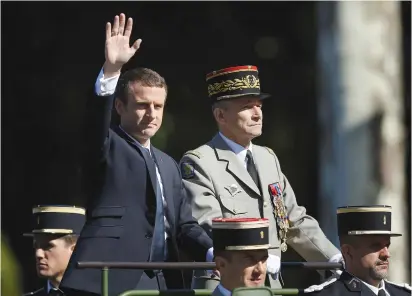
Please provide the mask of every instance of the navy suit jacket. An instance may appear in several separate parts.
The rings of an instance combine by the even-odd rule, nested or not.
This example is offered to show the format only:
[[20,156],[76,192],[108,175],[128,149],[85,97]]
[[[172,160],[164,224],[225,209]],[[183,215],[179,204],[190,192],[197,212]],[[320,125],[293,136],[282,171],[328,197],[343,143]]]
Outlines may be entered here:
[[[95,96],[89,102],[85,129],[87,137],[85,141],[86,155],[85,169],[87,178],[87,219],[60,286],[62,290],[67,288],[101,294],[101,269],[77,269],[75,265],[79,261],[109,261],[148,262],[153,232],[153,217],[149,217],[148,212],[147,199],[155,199],[153,183],[138,144],[119,128],[110,128],[111,116],[114,96]],[[162,180],[167,206],[165,210],[170,226],[170,239],[167,244],[168,252],[168,261],[179,261],[179,249],[191,255],[192,260],[205,262],[207,250],[212,246],[212,241],[192,216],[191,206],[184,189],[178,165],[171,157],[152,146],[150,150],[154,153]],[[143,271],[131,269],[127,270],[113,269],[109,271],[109,295],[117,295],[126,290],[133,289],[137,286]],[[183,288],[182,272],[164,270],[164,274],[168,288]]]

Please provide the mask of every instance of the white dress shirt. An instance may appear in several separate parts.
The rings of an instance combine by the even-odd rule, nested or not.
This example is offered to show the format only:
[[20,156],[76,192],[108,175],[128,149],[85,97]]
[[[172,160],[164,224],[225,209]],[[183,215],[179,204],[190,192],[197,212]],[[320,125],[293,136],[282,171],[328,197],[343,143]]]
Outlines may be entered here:
[[[104,77],[103,69],[102,68],[96,80],[95,87],[95,91],[98,96],[106,96],[114,94],[120,75],[115,76],[107,78]],[[167,205],[164,196],[162,179],[158,169],[157,164],[155,164],[156,168],[156,173],[157,179],[160,185],[164,209]],[[213,261],[213,248],[210,248],[207,253],[206,257],[206,261],[211,262]],[[129,135],[139,146],[149,150],[150,155],[152,153],[150,149],[150,139],[148,142],[147,147],[145,147]],[[171,225],[167,223],[166,215],[165,218],[165,225]],[[165,230],[165,240],[168,236],[168,234]],[[120,126],[119,127],[127,134]]]

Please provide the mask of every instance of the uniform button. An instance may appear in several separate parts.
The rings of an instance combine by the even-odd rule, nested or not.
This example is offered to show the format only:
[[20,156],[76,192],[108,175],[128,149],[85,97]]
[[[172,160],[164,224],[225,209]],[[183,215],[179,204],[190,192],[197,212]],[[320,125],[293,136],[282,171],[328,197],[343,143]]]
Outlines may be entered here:
[[263,206],[266,207],[268,206],[268,203],[266,202],[264,202]]
[[153,235],[152,233],[147,233],[145,236],[146,239],[151,239]]

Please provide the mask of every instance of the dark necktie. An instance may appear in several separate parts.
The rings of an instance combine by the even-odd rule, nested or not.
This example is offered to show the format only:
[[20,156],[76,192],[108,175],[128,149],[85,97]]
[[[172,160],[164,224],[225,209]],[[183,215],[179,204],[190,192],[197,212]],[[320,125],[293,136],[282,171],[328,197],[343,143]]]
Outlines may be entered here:
[[60,290],[53,288],[52,287],[49,291],[48,295],[51,296],[59,296],[64,295]]
[[259,181],[258,174],[254,163],[252,154],[250,150],[247,150],[246,160],[247,162],[247,170],[250,175],[255,183],[259,189],[260,191],[260,186]]
[[376,296],[386,296],[386,293],[384,289],[379,289],[378,291],[378,295]]
[[159,181],[157,178],[156,169],[155,159],[150,153],[148,149],[143,148],[142,150],[149,172],[152,182],[154,177],[156,188],[155,187],[156,202],[156,206],[155,223],[150,256],[150,261],[155,262],[160,262],[164,261],[165,257],[165,232],[164,213],[162,196]]

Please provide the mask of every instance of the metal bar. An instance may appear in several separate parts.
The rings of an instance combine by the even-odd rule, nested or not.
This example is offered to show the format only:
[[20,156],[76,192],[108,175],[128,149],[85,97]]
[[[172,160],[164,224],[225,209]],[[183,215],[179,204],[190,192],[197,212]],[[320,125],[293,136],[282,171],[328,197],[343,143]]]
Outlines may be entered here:
[[[167,296],[171,295],[188,296],[210,296],[213,292],[213,290],[207,290],[200,289],[196,290],[159,290],[132,290],[126,291],[118,296]],[[272,294],[277,295],[299,295],[299,289],[272,289]]]
[[[95,268],[93,269],[99,268],[128,269],[142,269],[146,270],[167,269],[181,269],[204,270],[211,270],[215,268],[215,263],[201,262],[98,262],[94,262],[85,261],[81,262],[77,262],[77,268]],[[344,268],[341,263],[317,262],[282,262],[281,265],[282,268],[302,268],[322,270],[340,269]]]
[[109,276],[109,269],[108,267],[104,267],[102,268],[101,277],[101,286],[102,296],[109,296],[108,288]]
[[197,289],[199,290],[159,290],[132,290],[126,291],[119,295],[120,296],[155,296],[159,295],[164,296],[170,295],[189,296],[210,296],[213,292],[213,290]]

